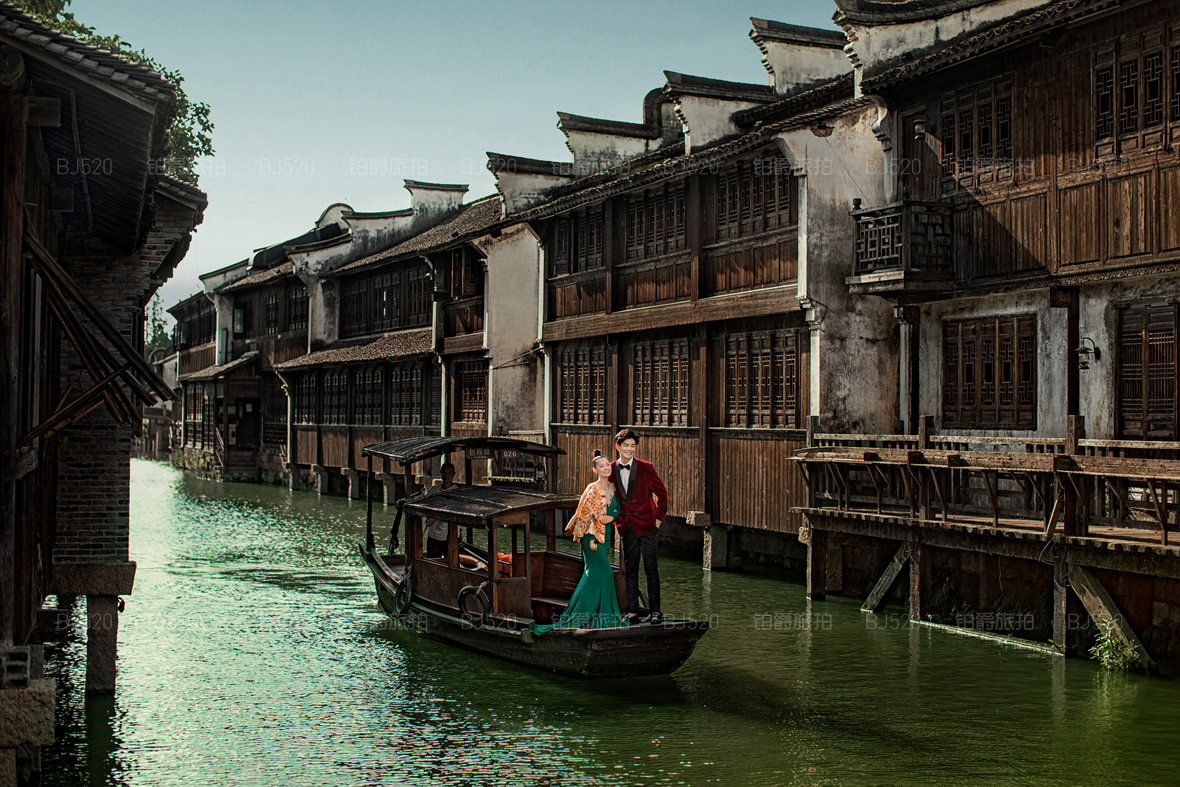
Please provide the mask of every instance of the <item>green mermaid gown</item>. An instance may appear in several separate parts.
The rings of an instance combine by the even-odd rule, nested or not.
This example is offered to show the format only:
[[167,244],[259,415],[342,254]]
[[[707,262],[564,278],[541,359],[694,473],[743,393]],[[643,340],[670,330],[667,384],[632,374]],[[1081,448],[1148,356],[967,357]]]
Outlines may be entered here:
[[[606,541],[595,550],[590,550],[590,543],[596,540],[588,532],[581,541],[584,564],[584,572],[570,599],[569,605],[552,625],[536,624],[532,628],[535,634],[544,634],[554,628],[605,628],[625,625],[618,603],[613,573],[609,558],[615,529],[613,524],[606,526]],[[617,495],[607,507],[606,514],[617,519],[620,509]]]

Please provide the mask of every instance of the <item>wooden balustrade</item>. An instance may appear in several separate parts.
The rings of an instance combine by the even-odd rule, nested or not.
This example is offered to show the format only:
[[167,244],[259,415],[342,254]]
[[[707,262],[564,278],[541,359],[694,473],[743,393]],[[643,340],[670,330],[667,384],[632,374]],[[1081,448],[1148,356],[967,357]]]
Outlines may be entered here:
[[1180,530],[1180,443],[1081,439],[1081,418],[1072,418],[1068,435],[1059,439],[949,435],[860,435],[820,433],[812,428],[807,447],[795,454],[807,479],[808,503],[805,511],[876,516],[909,524],[937,523],[1034,531],[1045,537],[1143,541],[1156,539],[1167,546],[1170,531]]

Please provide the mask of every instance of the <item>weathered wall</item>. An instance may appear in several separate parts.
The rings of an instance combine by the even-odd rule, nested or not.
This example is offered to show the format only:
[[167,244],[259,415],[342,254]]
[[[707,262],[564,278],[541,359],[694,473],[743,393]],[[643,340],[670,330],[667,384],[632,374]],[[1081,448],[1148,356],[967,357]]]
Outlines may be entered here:
[[1085,431],[1087,438],[1112,439],[1116,436],[1115,398],[1112,392],[1116,392],[1117,328],[1117,311],[1120,305],[1151,299],[1164,299],[1175,296],[1180,290],[1180,277],[1173,274],[1139,278],[1135,280],[1103,283],[1081,288],[1079,295],[1079,336],[1092,338],[1102,357],[1090,360],[1088,369],[1079,371],[1080,412],[1085,416]]
[[489,354],[489,416],[493,434],[526,431],[539,431],[544,429],[543,396],[543,373],[540,356],[532,351],[539,338],[540,322],[541,248],[539,240],[524,224],[506,230],[498,239],[488,239],[479,245],[487,256],[484,335]]
[[897,421],[897,347],[890,303],[880,298],[851,297],[844,281],[852,269],[854,226],[849,214],[855,197],[870,205],[882,202],[883,152],[870,127],[877,116],[874,108],[867,109],[829,122],[824,128],[798,130],[779,135],[779,145],[800,176],[798,297],[804,304],[812,330],[811,379],[811,414],[821,416],[824,431],[893,432]]

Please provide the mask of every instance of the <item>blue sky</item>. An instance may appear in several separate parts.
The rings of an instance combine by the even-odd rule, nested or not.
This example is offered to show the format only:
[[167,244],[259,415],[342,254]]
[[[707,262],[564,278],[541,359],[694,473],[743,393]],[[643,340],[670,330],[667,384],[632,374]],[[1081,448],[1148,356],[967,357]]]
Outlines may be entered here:
[[69,10],[103,34],[116,34],[182,74],[190,97],[211,105],[216,156],[200,164],[201,182],[211,201],[186,258],[160,292],[166,307],[199,289],[198,275],[247,257],[252,250],[306,232],[327,205],[342,201],[361,211],[393,210],[409,206],[404,178],[470,184],[469,199],[494,192],[494,181],[485,168],[487,150],[553,160],[570,160],[555,119],[557,111],[639,122],[644,93],[663,84],[665,69],[729,80],[766,83],[759,52],[748,37],[751,16],[829,28],[835,7],[831,0],[785,0],[745,3],[693,0],[638,2],[414,2],[362,0],[346,3],[108,0],[74,0]]

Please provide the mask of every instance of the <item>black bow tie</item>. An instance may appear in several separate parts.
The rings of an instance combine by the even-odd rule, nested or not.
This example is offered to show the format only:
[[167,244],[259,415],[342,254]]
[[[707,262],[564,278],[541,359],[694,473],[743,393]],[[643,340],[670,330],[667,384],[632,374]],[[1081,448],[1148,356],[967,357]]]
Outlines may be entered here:
[[619,465],[619,470],[623,470],[630,471],[631,469],[631,465],[629,464],[623,464]]

